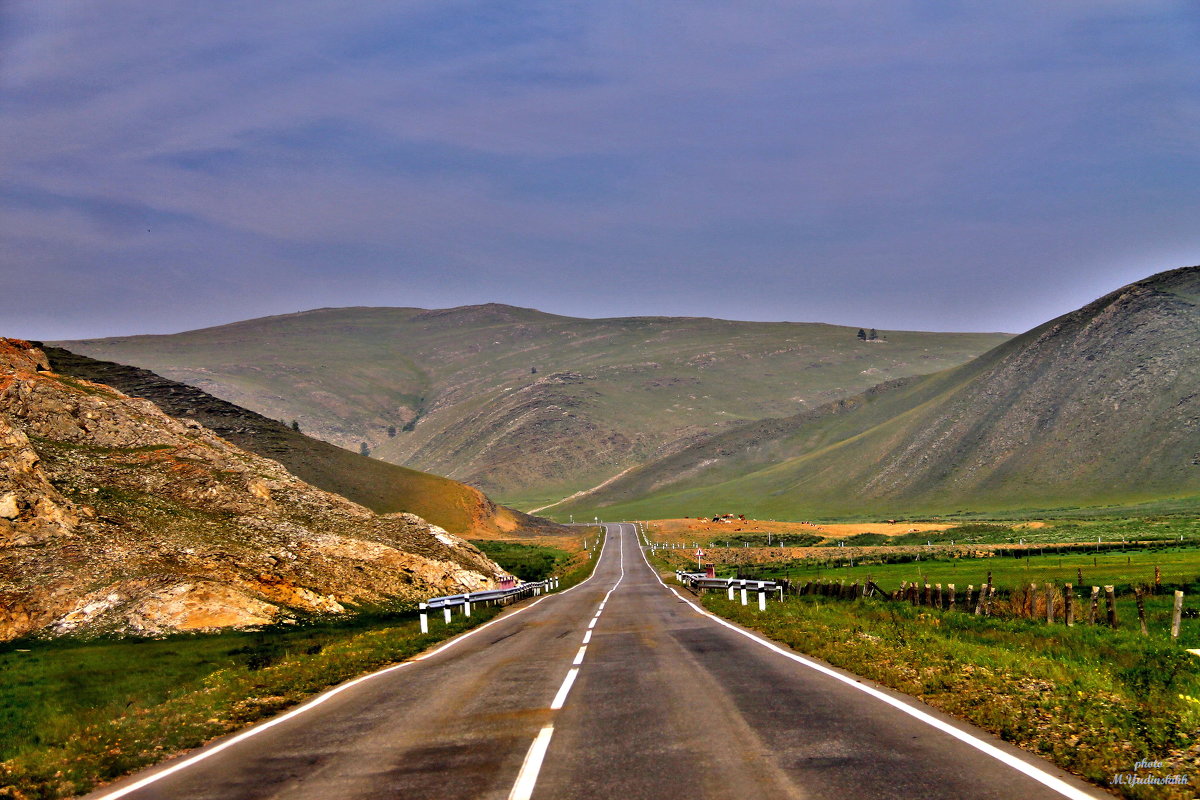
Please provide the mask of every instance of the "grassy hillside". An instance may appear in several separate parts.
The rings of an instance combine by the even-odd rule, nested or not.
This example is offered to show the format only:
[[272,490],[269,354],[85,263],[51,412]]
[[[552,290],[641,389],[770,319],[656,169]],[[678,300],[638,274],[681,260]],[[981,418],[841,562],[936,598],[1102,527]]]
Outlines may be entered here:
[[607,518],[676,517],[729,511],[769,518],[820,516],[925,514],[1173,503],[1194,508],[1200,503],[1200,267],[1166,272],[1131,285],[1001,345],[968,364],[925,377],[892,382],[809,413],[742,426],[633,471],[599,491],[555,509],[556,513],[598,513]]
[[298,420],[305,432],[356,451],[364,441],[374,456],[470,483],[501,499],[530,509],[594,486],[628,467],[663,456],[745,420],[793,414],[860,391],[887,379],[934,372],[966,361],[1008,338],[1005,334],[957,334],[883,331],[877,342],[859,340],[856,328],[818,324],[737,322],[695,318],[574,319],[500,304],[431,311],[409,308],[324,309],[172,335],[78,341],[65,344],[76,352],[144,367],[275,419]]
[[242,448],[282,463],[291,473],[316,486],[351,499],[379,513],[410,512],[457,534],[485,535],[508,532],[520,528],[539,529],[544,523],[493,503],[478,490],[448,479],[369,458],[295,431],[286,425],[211,396],[200,390],[162,377],[145,370],[79,355],[61,348],[45,347],[52,369],[59,373],[112,386],[128,394],[149,399],[172,417],[194,420]]

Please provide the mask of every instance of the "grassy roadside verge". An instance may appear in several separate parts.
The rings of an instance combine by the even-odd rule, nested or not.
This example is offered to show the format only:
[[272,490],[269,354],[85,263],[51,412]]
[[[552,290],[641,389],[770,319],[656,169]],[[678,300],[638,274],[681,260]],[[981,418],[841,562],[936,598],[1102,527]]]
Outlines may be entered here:
[[[422,635],[412,614],[366,615],[328,623],[200,635],[179,635],[158,640],[27,640],[0,644],[0,797],[27,800],[69,797],[274,715],[344,681],[406,659],[496,616],[501,609],[475,605],[471,618],[456,615],[448,626],[431,614],[431,633]],[[581,557],[564,565],[560,590],[576,584],[591,575],[597,559]]]
[[[804,652],[913,696],[990,731],[1069,770],[1130,798],[1193,798],[1200,783],[1200,661],[1177,647],[1128,632],[1089,627],[1048,626],[1029,620],[1005,620],[958,613],[938,613],[897,603],[831,600],[818,597],[790,597],[785,603],[769,603],[767,613],[711,593],[702,602],[711,611]],[[1190,786],[1113,785],[1114,776],[1133,774],[1138,761],[1157,761],[1162,766],[1136,771],[1141,776],[1188,776]]]
[[435,624],[429,634],[421,634],[416,620],[357,620],[308,628],[171,637],[154,641],[19,642],[0,653],[0,695],[4,723],[0,741],[0,797],[30,799],[69,797],[271,716],[341,682],[410,657],[496,615],[500,609],[478,608],[471,618],[456,617],[450,625]]

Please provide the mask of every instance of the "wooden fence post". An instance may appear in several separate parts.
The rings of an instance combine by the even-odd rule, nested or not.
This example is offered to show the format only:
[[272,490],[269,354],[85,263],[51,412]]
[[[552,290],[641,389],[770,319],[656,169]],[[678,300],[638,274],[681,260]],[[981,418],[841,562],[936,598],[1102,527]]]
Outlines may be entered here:
[[1077,567],[1077,572],[1078,582],[1080,586],[1084,586],[1084,582],[1082,574],[1082,569],[1079,567]]
[[1147,635],[1148,632],[1145,620],[1144,595],[1141,586],[1134,586],[1135,601],[1139,620],[1140,630],[1142,635]]
[[977,617],[983,614],[986,597],[987,596],[988,584],[985,584],[981,586],[978,598],[976,603],[974,612]]
[[1091,602],[1088,622],[1092,625],[1097,624],[1100,586],[1091,586]]
[[948,586],[949,596],[948,600],[949,606],[949,610],[954,610],[956,603],[956,589],[955,584],[951,583]]
[[1176,590],[1174,594],[1174,601],[1172,619],[1171,635],[1173,639],[1177,639],[1180,631],[1184,592],[1181,590]]
[[922,605],[928,607],[931,603],[931,584],[928,582],[924,582],[924,590],[922,598]]
[[989,583],[988,588],[988,596],[985,611],[985,615],[991,617],[993,610],[993,606],[995,599],[995,595],[996,591],[994,586]]
[[941,583],[936,583],[936,605],[938,610],[942,610],[943,606],[943,589]]
[[1154,592],[1157,596],[1161,589],[1161,573],[1159,565],[1155,565],[1155,581]]
[[1064,612],[1065,624],[1069,627],[1074,626],[1074,586],[1069,583],[1064,585]]
[[1053,624],[1055,620],[1055,588],[1053,583],[1047,583],[1045,592],[1046,606],[1046,620],[1048,624]]
[[1108,622],[1110,626],[1114,630],[1118,628],[1118,621],[1115,594],[1115,586],[1107,585],[1104,587]]
[[1037,587],[1037,583],[1031,583],[1026,594],[1025,601],[1025,611],[1024,616],[1031,619],[1034,615],[1035,603],[1035,599]]

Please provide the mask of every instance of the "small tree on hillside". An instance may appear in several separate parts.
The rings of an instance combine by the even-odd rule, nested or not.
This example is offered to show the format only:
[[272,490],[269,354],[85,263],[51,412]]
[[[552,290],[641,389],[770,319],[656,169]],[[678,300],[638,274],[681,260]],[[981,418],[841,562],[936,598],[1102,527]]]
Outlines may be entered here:
[[868,336],[868,340],[873,341],[878,340],[878,335],[876,329],[871,329]]
[[389,426],[387,430],[388,436],[394,438],[397,433],[395,426]]
[[296,432],[300,432],[301,430],[298,421],[293,419],[291,422],[291,429]]
[[857,334],[857,338],[861,340],[867,340],[867,335],[864,329],[859,329]]
[[367,457],[371,456],[370,455],[370,449],[367,442],[360,442],[360,455]]

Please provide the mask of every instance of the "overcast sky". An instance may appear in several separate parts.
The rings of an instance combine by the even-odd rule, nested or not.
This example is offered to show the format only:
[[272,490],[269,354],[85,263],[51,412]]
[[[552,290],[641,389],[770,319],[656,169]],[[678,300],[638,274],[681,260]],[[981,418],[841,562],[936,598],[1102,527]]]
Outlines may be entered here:
[[828,322],[891,329],[1021,331],[1149,273],[1200,262],[1200,7],[1196,3],[1083,0],[968,2],[622,0],[589,2],[258,2],[2,0],[0,15],[0,334],[48,339],[181,330],[322,306],[373,305],[440,307],[496,301],[578,316],[671,315]]

